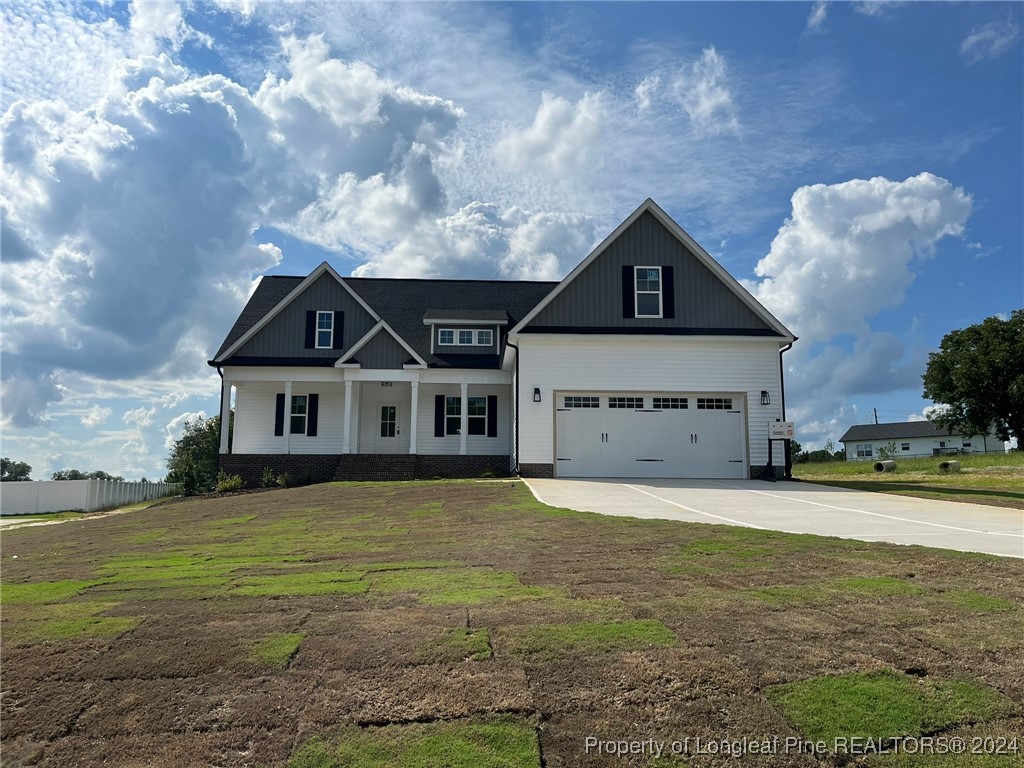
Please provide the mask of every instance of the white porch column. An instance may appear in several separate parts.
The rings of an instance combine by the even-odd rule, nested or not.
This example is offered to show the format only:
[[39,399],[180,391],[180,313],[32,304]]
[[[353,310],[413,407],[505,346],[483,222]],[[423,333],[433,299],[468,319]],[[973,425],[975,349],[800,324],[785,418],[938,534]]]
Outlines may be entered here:
[[290,428],[291,422],[292,396],[292,381],[286,381],[285,383],[283,439],[284,443],[284,453],[290,454],[290,436],[291,432]]
[[411,386],[410,426],[409,437],[409,454],[414,455],[417,453],[417,425],[418,419],[419,381],[414,380],[410,382]]
[[232,383],[225,378],[223,381],[220,412],[220,420],[221,428],[219,454],[227,454],[229,450],[230,412],[230,406]]
[[467,455],[468,411],[468,383],[464,382],[461,385],[460,432],[460,455]]
[[342,453],[346,454],[351,453],[351,444],[350,440],[351,434],[352,389],[353,383],[350,379],[345,381],[344,413],[343,420],[343,442]]

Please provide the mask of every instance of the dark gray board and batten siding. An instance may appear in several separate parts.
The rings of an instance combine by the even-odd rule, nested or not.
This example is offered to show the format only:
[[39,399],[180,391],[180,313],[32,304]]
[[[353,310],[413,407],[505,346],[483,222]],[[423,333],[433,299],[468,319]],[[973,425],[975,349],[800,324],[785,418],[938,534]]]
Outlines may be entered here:
[[[645,212],[614,241],[529,323],[524,331],[548,329],[570,330],[575,328],[640,329],[680,329],[735,330],[756,335],[775,334],[768,325],[649,212]],[[672,265],[674,292],[674,318],[625,318],[623,310],[623,266],[661,266]]]
[[385,330],[380,329],[370,341],[356,352],[354,357],[364,369],[402,369],[404,364],[411,362],[416,362],[412,355]]
[[285,357],[338,358],[342,353],[336,349],[309,349],[305,348],[306,334],[306,311],[325,310],[344,312],[343,333],[343,348],[348,349],[371,329],[376,322],[373,318],[331,274],[325,273],[315,281],[237,351],[235,355],[243,357]]

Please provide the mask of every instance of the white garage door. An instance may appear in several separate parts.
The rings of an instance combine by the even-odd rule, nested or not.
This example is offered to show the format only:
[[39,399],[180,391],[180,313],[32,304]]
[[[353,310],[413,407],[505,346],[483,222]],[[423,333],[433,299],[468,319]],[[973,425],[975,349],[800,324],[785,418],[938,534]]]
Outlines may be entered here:
[[561,392],[556,395],[556,474],[560,477],[742,478],[746,477],[742,400],[734,396],[711,393],[629,393]]

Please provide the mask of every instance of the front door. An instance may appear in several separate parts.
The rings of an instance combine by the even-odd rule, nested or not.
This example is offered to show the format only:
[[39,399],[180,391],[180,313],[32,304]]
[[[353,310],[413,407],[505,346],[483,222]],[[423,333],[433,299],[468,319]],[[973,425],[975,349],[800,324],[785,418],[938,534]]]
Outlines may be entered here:
[[397,403],[380,403],[377,407],[378,422],[376,436],[376,452],[383,454],[397,454],[399,450],[399,409]]

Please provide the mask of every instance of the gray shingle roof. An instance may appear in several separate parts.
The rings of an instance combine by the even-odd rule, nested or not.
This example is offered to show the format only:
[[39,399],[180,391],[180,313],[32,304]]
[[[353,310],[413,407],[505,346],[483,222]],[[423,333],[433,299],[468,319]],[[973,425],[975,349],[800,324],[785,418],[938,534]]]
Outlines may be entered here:
[[[496,322],[508,320],[508,327],[513,326],[556,286],[558,282],[479,280],[406,279],[344,277],[345,282],[419,354],[431,367],[500,368],[500,355],[463,354],[431,354],[431,328],[423,323],[426,313],[458,312],[467,319]],[[218,358],[245,333],[304,280],[305,276],[264,276],[260,282],[214,357]]]
[[940,427],[929,421],[903,422],[860,425],[851,426],[839,440],[845,443],[859,441],[886,440],[892,440],[927,437],[947,437],[951,434],[946,428]]
[[495,323],[508,323],[508,314],[506,310],[475,309],[457,309],[431,308],[426,311],[423,318],[424,322],[444,320],[489,321]]

